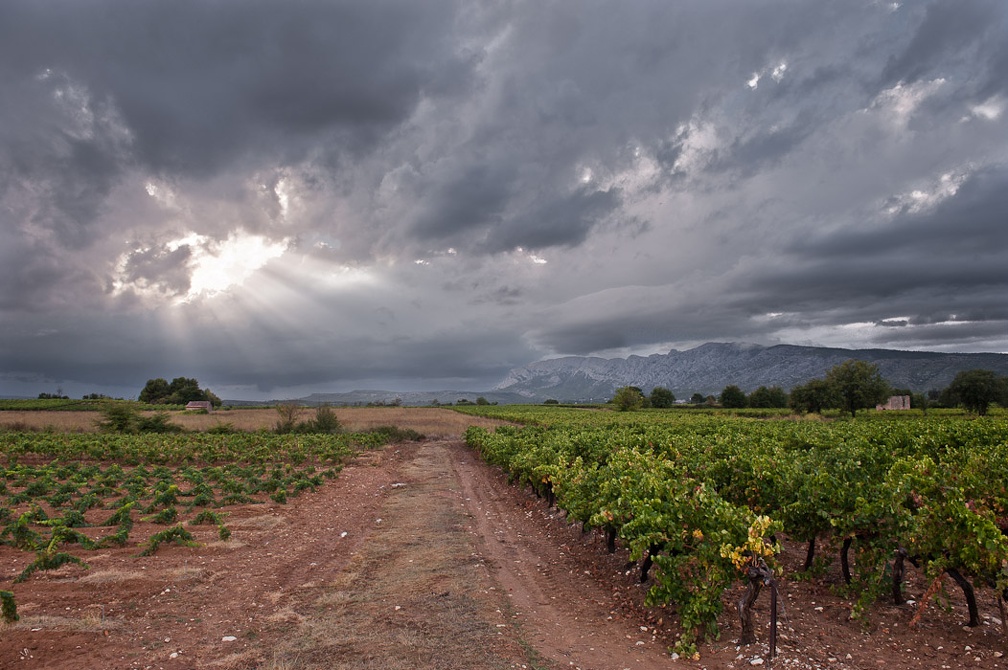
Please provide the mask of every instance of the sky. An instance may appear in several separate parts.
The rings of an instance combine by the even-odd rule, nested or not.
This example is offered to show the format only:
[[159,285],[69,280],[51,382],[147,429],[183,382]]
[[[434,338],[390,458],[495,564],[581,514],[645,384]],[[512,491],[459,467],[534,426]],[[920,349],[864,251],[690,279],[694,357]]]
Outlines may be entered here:
[[367,388],[396,390],[491,389],[515,366],[563,355],[627,356],[687,349],[709,341],[962,352],[1008,352],[1008,4],[1000,0],[843,1],[771,0],[455,0],[148,0],[3,0],[0,14],[0,395],[99,393],[134,398],[150,378],[194,377],[225,399],[264,399]]

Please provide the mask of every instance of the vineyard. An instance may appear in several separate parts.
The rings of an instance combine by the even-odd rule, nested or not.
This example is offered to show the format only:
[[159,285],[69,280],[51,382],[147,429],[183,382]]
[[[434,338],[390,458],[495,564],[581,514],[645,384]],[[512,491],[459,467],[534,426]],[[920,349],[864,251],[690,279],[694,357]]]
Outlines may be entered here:
[[[386,444],[393,430],[352,433],[281,435],[261,431],[252,433],[121,434],[0,431],[0,452],[6,461],[0,468],[0,543],[34,555],[34,559],[12,580],[16,586],[36,573],[74,564],[87,568],[87,555],[111,547],[135,547],[139,557],[154,554],[163,543],[195,544],[192,526],[213,525],[221,541],[230,536],[226,512],[215,511],[222,506],[267,502],[282,504],[306,491],[313,491],[338,474],[347,458],[356,452]],[[17,620],[15,593],[3,590],[5,621]],[[139,534],[134,529],[139,523],[149,531]]]
[[[768,597],[783,593],[793,619],[804,616],[804,631],[817,630],[822,593],[836,594],[826,605],[856,631],[916,621],[929,631],[940,621],[952,630],[929,653],[947,664],[953,644],[979,661],[969,629],[996,642],[981,653],[994,669],[1002,666],[1008,569],[1008,425],[1004,413],[978,418],[959,413],[865,413],[857,418],[800,419],[772,410],[685,410],[622,412],[557,407],[473,406],[452,410],[424,408],[339,410],[345,430],[330,434],[271,432],[275,411],[172,415],[173,421],[194,421],[181,433],[123,434],[98,432],[95,413],[10,411],[0,424],[0,555],[6,568],[0,586],[1,624],[14,633],[0,649],[0,660],[34,652],[39,667],[146,667],[187,651],[213,656],[227,667],[328,667],[333,654],[362,668],[377,644],[386,644],[388,657],[423,666],[402,653],[412,648],[432,606],[455,621],[459,631],[430,641],[441,667],[486,667],[490,657],[524,659],[522,631],[507,624],[520,612],[525,630],[571,630],[551,658],[578,644],[584,667],[608,667],[628,653],[666,661],[669,644],[680,658],[734,659],[736,644],[704,645],[730,627],[739,644],[770,642]],[[625,612],[597,592],[590,599],[602,616],[566,615],[559,604],[595,587],[634,604]],[[784,660],[795,661],[796,649],[828,659],[821,642],[787,624]],[[400,442],[409,433],[388,428],[409,423],[446,441]],[[559,605],[544,613],[540,585],[525,582],[551,574],[563,579],[545,582]],[[482,551],[495,557],[486,564],[473,549],[467,518],[481,520]],[[407,609],[416,613],[403,637],[374,637],[377,630],[395,630]],[[514,493],[512,517],[499,490],[484,496],[494,477]],[[602,643],[614,617],[631,625]],[[453,499],[471,516],[444,520]],[[507,593],[512,613],[491,598],[497,588]],[[844,651],[858,656],[862,639],[846,638]],[[501,571],[507,565],[536,567],[532,575]],[[54,430],[57,415],[80,426]],[[521,563],[510,552],[531,539]],[[565,539],[552,551],[554,521]],[[475,630],[489,631],[478,645],[466,637]],[[332,625],[324,642],[313,630]],[[394,572],[385,565],[391,555],[400,556]],[[482,650],[481,661],[458,660]],[[477,467],[477,453],[495,468]],[[469,577],[453,579],[462,564]]]
[[520,423],[525,427],[470,428],[465,438],[488,462],[502,467],[512,481],[526,485],[565,512],[567,520],[604,534],[611,552],[620,541],[639,564],[640,581],[650,583],[648,602],[675,606],[682,624],[676,652],[693,654],[699,641],[715,638],[725,590],[740,580],[750,585],[739,606],[744,643],[754,640],[749,611],[762,586],[773,586],[781,571],[774,561],[781,540],[802,543],[807,553],[803,571],[788,578],[820,579],[839,562],[840,588],[851,601],[851,618],[868,617],[872,604],[882,599],[904,603],[907,570],[918,570],[932,587],[917,601],[915,619],[925,617],[933,595],[946,593],[946,577],[967,603],[968,627],[980,624],[980,593],[989,593],[1003,627],[1008,585],[1008,424],[1002,416],[980,418],[935,414],[870,414],[856,421],[786,420],[675,411],[618,413],[578,409],[491,407],[466,410]]

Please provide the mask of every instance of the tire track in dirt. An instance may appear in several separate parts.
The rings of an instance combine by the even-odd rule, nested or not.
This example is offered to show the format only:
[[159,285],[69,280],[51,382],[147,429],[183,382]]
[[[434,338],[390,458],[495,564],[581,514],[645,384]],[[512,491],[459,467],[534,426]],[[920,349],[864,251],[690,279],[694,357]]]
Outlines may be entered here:
[[549,528],[551,520],[526,509],[519,499],[524,494],[507,484],[502,475],[492,470],[460,441],[444,445],[451,455],[453,467],[485,558],[494,569],[494,576],[508,596],[526,642],[539,654],[558,666],[595,670],[668,668],[670,659],[664,647],[638,625],[611,612],[612,598],[595,580],[577,569],[578,562],[565,560],[567,554],[553,537]]

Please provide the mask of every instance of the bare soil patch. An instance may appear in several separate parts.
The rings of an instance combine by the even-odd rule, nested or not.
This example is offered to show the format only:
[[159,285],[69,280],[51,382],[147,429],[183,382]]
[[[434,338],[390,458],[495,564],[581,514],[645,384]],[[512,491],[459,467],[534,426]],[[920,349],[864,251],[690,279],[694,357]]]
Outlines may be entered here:
[[[722,640],[702,648],[700,660],[672,659],[667,652],[676,631],[673,610],[644,608],[645,589],[623,551],[607,555],[603,538],[583,532],[526,490],[514,488],[456,438],[393,445],[361,455],[330,482],[287,503],[225,507],[233,536],[223,543],[212,526],[194,527],[199,547],[165,546],[151,557],[139,557],[137,546],[87,555],[90,569],[68,566],[13,586],[22,620],[0,628],[0,668],[259,668],[267,670],[331,668],[586,668],[740,668],[771,664],[767,656],[768,595],[761,595],[757,611],[759,644],[737,648],[738,622],[732,607],[742,591],[727,593]],[[917,628],[908,627],[915,608],[878,605],[865,621],[849,621],[850,605],[820,581],[797,581],[786,576],[782,581],[783,606],[781,652],[771,665],[782,668],[1004,668],[1005,641],[990,591],[982,592],[984,624],[968,630],[960,593],[951,589],[945,606],[931,605]],[[32,557],[0,546],[0,588],[7,588]],[[789,576],[799,567],[805,547],[787,546],[783,559]],[[911,572],[908,591],[918,599],[928,584]]]

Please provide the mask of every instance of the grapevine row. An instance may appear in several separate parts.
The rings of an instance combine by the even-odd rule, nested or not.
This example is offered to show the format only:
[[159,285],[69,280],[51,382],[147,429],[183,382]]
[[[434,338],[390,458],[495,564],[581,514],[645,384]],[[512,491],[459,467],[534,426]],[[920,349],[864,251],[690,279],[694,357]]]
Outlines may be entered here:
[[[684,625],[679,647],[688,649],[700,635],[715,635],[721,592],[740,576],[735,568],[745,567],[733,547],[769,558],[772,535],[779,532],[808,546],[806,570],[818,566],[817,543],[840,553],[842,575],[854,599],[854,615],[862,615],[870,603],[887,592],[897,603],[904,600],[902,580],[907,561],[918,566],[932,581],[948,573],[962,587],[969,607],[971,626],[979,623],[974,588],[994,588],[1002,605],[1008,591],[1008,426],[1002,418],[970,419],[935,416],[881,420],[870,415],[856,421],[790,421],[667,412],[621,414],[591,411],[527,408],[533,426],[468,431],[467,439],[489,462],[503,467],[513,480],[529,484],[567,511],[568,518],[606,531],[610,540],[620,539],[646,571],[656,564],[649,601],[677,604]],[[521,422],[521,410],[511,407],[508,419]]]

